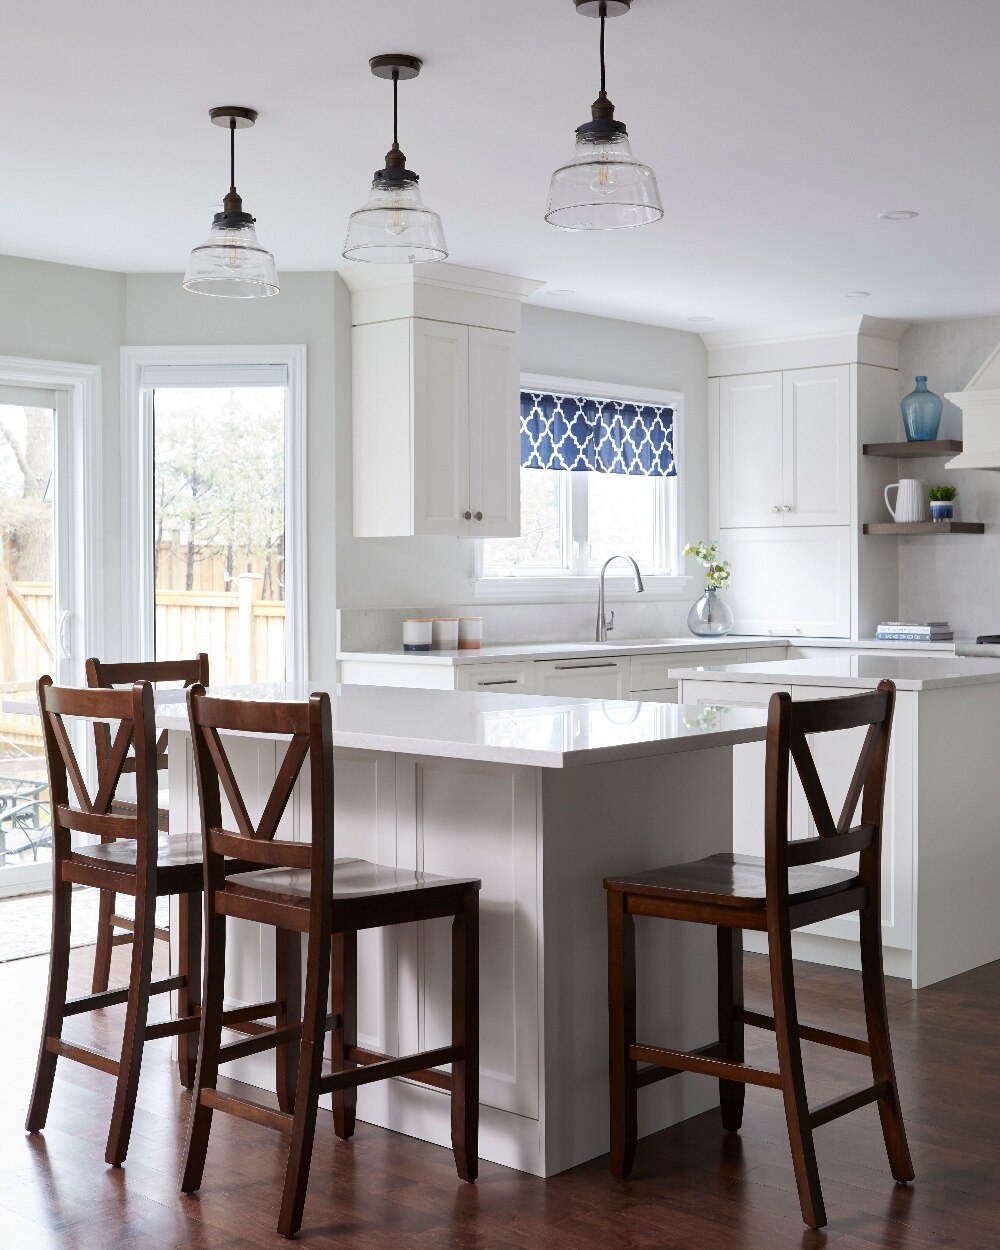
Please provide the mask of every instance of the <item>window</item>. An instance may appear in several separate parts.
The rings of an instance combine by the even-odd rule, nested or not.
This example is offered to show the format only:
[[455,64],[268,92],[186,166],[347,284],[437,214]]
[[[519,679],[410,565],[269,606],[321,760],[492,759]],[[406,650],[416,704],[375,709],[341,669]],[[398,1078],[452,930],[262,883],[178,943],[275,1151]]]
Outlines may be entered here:
[[636,559],[645,574],[676,577],[680,567],[676,465],[680,396],[622,387],[612,390],[557,380],[530,377],[522,379],[521,417],[521,536],[482,540],[479,560],[480,576],[485,579],[569,578],[593,575],[612,554],[627,553]]
[[255,683],[305,678],[305,579],[304,418],[302,386],[304,348],[144,349],[126,349],[126,375],[134,388],[129,455],[144,486],[131,501],[139,520],[134,539],[126,539],[126,572],[138,568],[136,591],[125,604],[133,608],[124,653],[170,659],[208,652],[213,685]]

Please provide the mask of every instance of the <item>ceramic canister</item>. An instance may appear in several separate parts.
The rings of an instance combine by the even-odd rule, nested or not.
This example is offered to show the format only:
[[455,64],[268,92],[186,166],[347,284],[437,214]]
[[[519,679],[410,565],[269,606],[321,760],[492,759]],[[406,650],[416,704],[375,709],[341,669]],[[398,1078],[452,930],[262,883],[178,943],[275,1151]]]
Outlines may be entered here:
[[452,650],[457,649],[459,640],[459,618],[434,618],[432,625],[432,646],[434,650]]
[[404,652],[430,652],[432,644],[432,618],[411,618],[404,619],[402,623]]
[[483,633],[483,617],[460,617],[459,621],[458,648],[462,650],[473,649],[480,649],[482,645]]

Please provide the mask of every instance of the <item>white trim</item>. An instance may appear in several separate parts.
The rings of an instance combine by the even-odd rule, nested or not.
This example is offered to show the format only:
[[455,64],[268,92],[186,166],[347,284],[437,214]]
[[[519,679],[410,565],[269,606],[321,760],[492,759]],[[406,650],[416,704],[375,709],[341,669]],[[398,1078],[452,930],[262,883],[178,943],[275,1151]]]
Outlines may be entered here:
[[709,350],[732,347],[744,347],[806,341],[851,335],[858,336],[863,335],[898,342],[909,326],[908,322],[862,315],[851,316],[807,322],[789,323],[716,331],[705,331],[699,335]]
[[282,364],[287,370],[285,462],[286,551],[285,558],[286,645],[286,677],[295,682],[309,678],[306,438],[306,345],[242,345],[130,346],[121,348],[122,474],[122,584],[131,588],[122,597],[122,654],[143,658],[152,657],[152,621],[144,619],[143,604],[152,602],[152,425],[143,370],[174,365],[184,370]]
[[[683,569],[684,467],[684,396],[682,392],[555,375],[523,372],[520,378],[520,390],[576,396],[582,395],[673,409],[673,455],[676,471],[669,496],[667,525],[660,527],[662,534],[669,532],[674,550],[659,552],[678,570]],[[533,602],[560,602],[589,601],[593,596],[595,572],[584,574],[576,572],[547,572],[483,576],[483,539],[476,542],[473,596],[476,601]],[[681,573],[673,575],[644,571],[644,584],[651,599],[666,600],[686,598],[694,579]],[[618,598],[613,589],[616,578],[608,577],[608,599]],[[631,586],[631,578],[621,578],[622,587]],[[570,546],[576,541],[577,535],[568,535]],[[656,505],[658,510],[662,507],[661,496]]]
[[[72,542],[70,578],[73,615],[71,622],[71,677],[82,682],[84,658],[104,651],[103,471],[102,442],[101,366],[96,365],[0,355],[0,383],[54,390],[68,404],[67,419],[70,446],[65,449],[64,468],[69,472],[64,499],[69,503],[64,513],[71,520]],[[56,568],[57,579],[67,571]],[[60,556],[56,542],[56,560]]]

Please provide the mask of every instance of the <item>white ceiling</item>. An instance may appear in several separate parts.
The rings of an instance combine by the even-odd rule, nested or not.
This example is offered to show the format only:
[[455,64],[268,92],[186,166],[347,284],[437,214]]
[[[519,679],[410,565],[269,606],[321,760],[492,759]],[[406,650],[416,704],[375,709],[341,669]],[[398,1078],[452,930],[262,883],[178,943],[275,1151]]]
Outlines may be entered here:
[[[995,313],[1000,310],[999,1],[984,0],[634,0],[632,13],[608,24],[608,89],[640,155],[657,173],[667,216],[657,225],[615,234],[569,234],[545,225],[543,215],[550,171],[564,159],[597,91],[596,23],[577,16],[571,0],[174,0],[163,3],[3,0],[4,87],[0,112],[0,252],[124,271],[180,271],[227,187],[227,136],[206,120],[209,106],[231,103],[256,107],[261,121],[237,140],[237,184],[281,270],[338,269],[346,217],[363,199],[390,140],[391,89],[368,73],[368,56],[398,50],[425,58],[422,77],[401,87],[401,142],[428,202],[442,214],[453,262],[537,278],[576,294],[558,300],[542,292],[533,301],[686,329],[716,329],[863,313],[907,320]],[[913,222],[885,223],[877,214],[900,208],[920,211]],[[845,298],[853,288],[872,292],[867,300]]]

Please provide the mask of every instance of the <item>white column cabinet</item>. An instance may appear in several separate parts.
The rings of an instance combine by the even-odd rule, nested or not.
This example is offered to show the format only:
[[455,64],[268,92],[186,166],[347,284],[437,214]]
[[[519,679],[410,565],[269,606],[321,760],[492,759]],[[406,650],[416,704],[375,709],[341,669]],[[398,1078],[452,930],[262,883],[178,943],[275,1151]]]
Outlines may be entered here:
[[[471,531],[471,521],[463,518],[470,509],[469,330],[468,326],[411,318],[409,328],[412,396],[413,460],[413,494],[412,533],[423,534],[465,534]],[[356,335],[369,328],[355,330]]]
[[783,523],[783,470],[782,373],[774,372],[721,379],[719,387],[719,501],[720,527],[725,528],[779,526]]
[[468,508],[474,512],[470,530],[474,537],[487,536],[499,537],[516,536],[520,533],[520,378],[516,335],[506,331],[471,326],[469,330],[468,374],[469,378],[469,481]]

